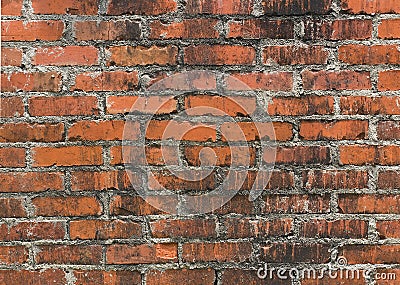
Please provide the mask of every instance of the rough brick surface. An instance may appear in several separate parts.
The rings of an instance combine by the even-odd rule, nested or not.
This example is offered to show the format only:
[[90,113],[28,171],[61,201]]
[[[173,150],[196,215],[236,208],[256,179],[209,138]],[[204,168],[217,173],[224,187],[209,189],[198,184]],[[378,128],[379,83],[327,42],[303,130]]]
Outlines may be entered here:
[[[400,0],[1,0],[0,197],[0,285],[346,285],[396,285],[400,277]],[[341,276],[332,279],[327,272],[318,279],[289,276],[289,269],[314,269],[318,275],[344,259],[351,267],[370,271],[370,276],[352,279]],[[276,270],[264,279],[256,275],[263,264]],[[190,212],[196,207],[210,210],[205,213]],[[397,280],[381,279],[388,276],[397,273]],[[286,279],[280,277],[282,267],[287,270]],[[213,195],[220,188],[229,190]]]

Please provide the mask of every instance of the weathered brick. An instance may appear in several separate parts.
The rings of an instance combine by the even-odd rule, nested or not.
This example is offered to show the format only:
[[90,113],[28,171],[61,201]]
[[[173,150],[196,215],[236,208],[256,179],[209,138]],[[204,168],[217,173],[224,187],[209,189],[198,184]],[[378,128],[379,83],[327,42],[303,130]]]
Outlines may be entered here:
[[340,194],[339,197],[338,205],[341,213],[348,213],[371,214],[396,214],[400,213],[400,201],[398,195],[369,194]]
[[400,114],[400,107],[398,103],[400,99],[400,97],[396,96],[380,96],[376,97],[364,96],[344,96],[340,98],[340,103],[341,113],[347,115],[396,115]]
[[393,91],[400,90],[400,82],[398,79],[400,75],[400,70],[386,70],[388,71],[383,71],[379,72],[378,86],[378,90],[381,91]]
[[[147,196],[145,201],[141,196],[115,196],[111,198],[110,207],[110,213],[113,215],[135,215],[139,216],[160,214],[165,213],[159,208],[169,208],[170,204],[172,209],[177,203],[176,198],[171,196]],[[148,200],[151,204],[147,203]]]
[[307,189],[361,189],[368,188],[368,174],[366,171],[350,170],[305,170],[302,174],[303,187]]
[[9,148],[0,148],[0,167],[23,167],[26,165],[25,156],[26,153],[24,148],[21,148],[11,147]]
[[355,64],[371,65],[386,64],[400,64],[400,46],[396,45],[375,45],[371,46],[361,45],[343,45],[338,48],[338,59],[345,63],[354,65]]
[[216,132],[215,125],[212,125],[200,123],[182,122],[161,120],[163,121],[151,120],[147,126],[145,135],[146,139],[153,140],[167,140],[169,139],[185,141],[216,141]]
[[321,1],[313,0],[290,0],[283,2],[279,0],[263,0],[262,2],[263,10],[265,15],[296,15],[315,14],[328,14],[331,10],[332,0],[319,0]]
[[97,245],[43,245],[38,247],[38,252],[35,257],[35,261],[39,264],[64,264],[89,265],[93,265],[100,264],[102,257],[102,247]]
[[76,220],[70,222],[70,235],[71,239],[91,240],[114,239],[128,239],[137,237],[141,237],[141,226],[138,222],[134,222],[119,220]]
[[1,91],[6,92],[15,92],[19,91],[34,92],[55,92],[60,91],[61,87],[61,74],[56,72],[16,72],[14,73],[5,73],[1,74]]
[[293,147],[277,147],[276,152],[276,156],[273,157],[273,152],[269,151],[268,152],[268,148],[264,149],[263,161],[267,164],[273,163],[280,164],[305,165],[312,164],[328,164],[330,161],[330,151],[328,147],[322,146],[295,146]]
[[325,263],[329,262],[330,258],[330,246],[326,244],[322,244],[312,243],[308,244],[290,243],[275,243],[261,245],[260,251],[260,258],[263,262],[280,263],[296,263],[300,262],[311,263]]
[[368,139],[368,129],[369,125],[368,121],[354,120],[342,120],[340,121],[326,122],[316,121],[301,121],[300,126],[300,130],[299,135],[302,139],[307,140],[351,140]]
[[71,172],[71,188],[73,191],[100,190],[107,190],[112,189],[125,190],[131,187],[131,184],[127,172],[115,170],[116,171],[75,171]]
[[24,201],[23,199],[15,198],[0,198],[0,217],[5,218],[15,218],[26,217],[27,213],[23,205]]
[[84,216],[99,215],[103,212],[100,204],[97,198],[92,197],[80,196],[70,196],[68,197],[37,197],[32,199],[32,203],[35,208],[35,214],[38,216]]
[[218,14],[227,15],[240,14],[247,15],[251,13],[253,9],[253,0],[211,0],[207,1],[201,0],[188,0],[186,7],[186,13],[191,14]]
[[297,194],[289,195],[284,195],[273,194],[267,195],[264,199],[265,204],[262,209],[262,213],[296,213],[300,214],[311,213],[325,213],[329,212],[329,207],[330,199],[329,195],[301,195]]
[[49,123],[41,124],[17,123],[7,123],[0,126],[0,142],[53,142],[62,141],[64,134],[64,124],[62,123],[53,124]]
[[313,219],[309,221],[303,222],[300,226],[300,236],[308,238],[367,238],[368,234],[368,222],[361,220],[339,220],[329,221],[320,219],[320,220]]
[[37,270],[33,271],[22,269],[18,269],[13,270],[9,269],[10,270],[0,270],[0,279],[3,284],[40,284],[59,285],[63,285],[67,282],[64,271],[60,269],[51,269]]
[[110,55],[108,57],[107,61],[107,65],[127,66],[146,65],[176,65],[178,51],[177,47],[173,46],[158,47],[158,46],[145,47],[141,46],[115,46],[107,49],[107,51]]
[[268,114],[273,116],[277,115],[286,116],[317,115],[321,115],[332,114],[334,110],[333,109],[334,100],[333,97],[327,96],[318,96],[310,95],[312,96],[292,97],[277,97],[271,98],[271,101],[268,105]]
[[113,0],[109,0],[107,14],[110,15],[122,15],[126,14],[141,15],[158,15],[166,13],[174,12],[177,8],[177,4],[175,0],[169,0],[145,1]]
[[329,54],[328,50],[321,46],[303,46],[293,45],[291,46],[268,46],[263,49],[263,63],[267,65],[288,65],[309,64],[307,65],[316,64],[327,64]]
[[142,284],[140,272],[138,271],[124,271],[120,270],[116,271],[87,270],[74,270],[73,273],[75,280],[76,278],[75,284],[84,285],[91,285],[106,284],[121,285],[125,284],[136,285],[140,285]]
[[24,246],[6,246],[2,245],[1,247],[0,245],[0,264],[3,265],[15,265],[27,263],[29,257],[28,248]]
[[378,135],[379,140],[396,140],[400,139],[400,122],[396,121],[383,121],[378,123],[377,131]]
[[108,246],[106,254],[107,264],[137,264],[158,263],[162,263],[177,262],[177,244],[171,243],[164,243],[152,244],[148,244],[130,245],[123,245],[121,244]]
[[217,242],[209,243],[198,242],[194,243],[187,243],[183,244],[182,251],[183,249],[182,256],[183,260],[187,262],[208,262],[212,261],[221,262],[244,262],[249,260],[251,256],[252,252],[252,248],[251,243],[247,242]]
[[51,147],[36,147],[32,149],[33,166],[51,166],[55,165],[60,166],[68,166],[91,165],[100,165],[103,163],[102,152],[102,147],[98,146],[66,146],[57,148]]
[[389,13],[400,13],[400,3],[396,0],[389,0],[385,1],[375,0],[341,0],[342,10],[348,13],[353,14],[366,14]]
[[320,20],[310,19],[303,21],[304,27],[304,39],[309,40],[319,40],[321,39],[337,41],[338,40],[362,40],[371,38],[372,34],[372,20],[362,19],[341,19],[332,21],[326,20]]
[[226,238],[249,238],[254,237],[258,238],[273,237],[285,236],[290,234],[292,230],[292,219],[280,219],[266,220],[246,218],[227,218],[224,222],[224,226],[226,229]]
[[391,264],[395,263],[399,260],[400,256],[400,247],[398,244],[370,245],[353,244],[351,245],[346,245],[340,248],[339,251],[340,256],[345,256],[347,260],[349,265],[356,264]]
[[55,21],[50,20],[44,21],[31,21],[27,22],[16,20],[14,21],[2,21],[1,26],[2,35],[1,36],[2,41],[35,41],[39,40],[48,41],[55,41],[61,39],[64,31],[64,23],[61,21]]
[[0,173],[0,192],[38,192],[50,190],[64,190],[64,175],[59,172],[9,172],[5,173]]
[[10,48],[2,47],[1,50],[1,65],[4,66],[21,66],[22,62],[22,50],[18,48]]
[[[140,135],[140,124],[137,122],[127,122],[120,120],[116,120],[112,121],[79,121],[71,125],[68,132],[68,139],[71,141],[79,141],[118,140],[137,140]],[[125,127],[130,132],[124,131]]]
[[399,238],[400,236],[400,225],[399,220],[391,220],[385,221],[381,220],[376,222],[376,226],[378,234],[381,239],[394,238]]
[[378,187],[381,189],[400,189],[400,172],[396,171],[392,171],[388,170],[389,171],[383,171],[379,172],[378,177]]
[[65,234],[65,223],[56,221],[48,222],[42,222],[20,222],[11,226],[4,223],[0,225],[0,241],[24,241],[47,240],[60,240],[64,238]]
[[1,3],[1,11],[3,16],[18,16],[22,15],[22,12],[23,0],[3,0]]
[[107,113],[112,114],[125,114],[132,113],[155,114],[167,114],[175,112],[177,109],[177,100],[170,96],[153,96],[145,97],[133,96],[130,95],[126,96],[111,96],[107,97],[106,105],[107,109]]
[[286,141],[291,140],[293,136],[293,128],[292,124],[284,122],[236,122],[234,123],[223,123],[221,126],[221,130],[222,140],[230,142],[239,141],[255,141],[259,140],[263,141],[267,140]]
[[378,34],[379,38],[384,39],[399,39],[400,37],[400,19],[382,19],[382,20],[378,27]]
[[96,47],[92,46],[72,46],[59,47],[61,46],[41,47],[37,48],[35,55],[32,60],[33,65],[42,65],[65,66],[73,66],[80,65],[85,66],[96,65],[98,62],[98,51]]
[[303,87],[307,90],[360,90],[369,89],[372,87],[371,84],[370,73],[362,71],[320,71],[314,72],[307,70],[302,72]]
[[96,15],[98,11],[98,6],[99,0],[88,0],[84,1],[74,0],[32,0],[32,4],[33,10],[35,14],[61,14],[84,15]]
[[78,74],[76,78],[75,85],[70,88],[74,91],[80,90],[87,91],[129,91],[134,90],[137,86],[139,81],[137,72],[112,71],[110,72],[90,72]]
[[231,75],[225,79],[228,90],[252,90],[256,89],[260,90],[283,91],[291,91],[293,88],[293,74],[290,72],[272,72],[268,73],[262,72],[257,72],[253,73],[235,73]]
[[134,21],[128,20],[109,20],[100,22],[96,21],[80,21],[76,22],[74,26],[75,30],[75,36],[78,41],[105,41],[128,40],[136,40],[140,39],[141,35],[141,28],[139,23]]
[[177,220],[169,219],[159,220],[150,222],[151,235],[156,238],[179,238],[183,237],[192,238],[203,238],[216,237],[216,224],[214,220],[210,219],[203,219],[197,218],[195,219],[181,219]]
[[63,116],[86,115],[94,115],[98,114],[98,102],[96,96],[78,96],[46,97],[39,96],[30,98],[29,103],[29,112],[31,116]]
[[227,36],[230,38],[257,39],[262,39],[266,38],[273,39],[290,39],[294,38],[294,22],[291,20],[275,20],[253,19],[246,19],[248,20],[234,21],[229,22],[229,32]]
[[201,45],[193,46],[194,45],[184,48],[184,63],[191,65],[250,65],[254,63],[256,54],[255,49],[251,47],[246,46],[230,45]]
[[216,28],[218,21],[213,19],[186,19],[181,22],[174,22],[169,24],[165,24],[160,21],[155,21],[150,24],[151,31],[149,37],[149,38],[154,39],[187,39],[210,38],[219,38],[219,33]]
[[22,101],[22,97],[18,97],[14,96],[12,97],[1,97],[0,100],[0,117],[19,117],[23,115],[24,113],[24,106]]
[[171,269],[162,271],[154,270],[149,271],[146,275],[146,284],[149,285],[181,284],[201,285],[206,284],[214,284],[216,276],[215,275],[215,271],[209,268],[207,269]]

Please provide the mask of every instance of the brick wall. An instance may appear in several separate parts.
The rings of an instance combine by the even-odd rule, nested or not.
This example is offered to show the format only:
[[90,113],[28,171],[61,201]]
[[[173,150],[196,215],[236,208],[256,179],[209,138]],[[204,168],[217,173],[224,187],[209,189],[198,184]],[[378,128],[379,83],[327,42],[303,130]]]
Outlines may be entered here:
[[[0,125],[0,284],[84,285],[169,284],[219,285],[294,284],[308,285],[329,284],[398,284],[398,280],[381,280],[376,273],[397,273],[400,280],[400,15],[400,0],[46,0],[2,0],[2,21]],[[234,161],[252,167],[236,195],[224,205],[209,213],[185,215],[169,213],[142,199],[135,190],[135,186],[143,185],[156,191],[161,187],[174,191],[208,191],[220,184]],[[262,266],[287,269],[307,267],[316,269],[337,263],[344,256],[349,267],[371,272],[357,280],[325,277],[321,280],[298,277],[283,279],[273,273],[273,280],[259,278],[256,271]],[[123,139],[135,142],[146,139],[146,153],[142,158],[134,147],[128,151],[135,161],[145,161],[156,181],[143,182],[143,177],[124,171]],[[249,197],[258,167],[272,162],[276,164],[261,196],[250,202]],[[239,141],[230,123],[243,131],[250,160],[242,159],[240,146],[232,149],[226,141]],[[182,179],[167,171],[167,165],[194,178],[205,169],[203,163],[214,163],[217,167],[203,179]],[[178,73],[193,70],[208,70],[207,75],[174,82],[172,87],[163,81]],[[198,91],[174,97],[174,92],[147,95],[147,89],[160,81],[163,88],[172,89],[178,85],[185,91]],[[167,125],[171,122],[175,132],[167,138],[180,141],[180,148],[159,148]],[[276,149],[275,159],[260,153],[260,138],[268,138]],[[249,116],[258,109],[273,122],[256,128]],[[233,120],[233,124],[217,114],[189,110],[196,106],[220,109]],[[132,122],[129,134],[123,133],[131,106],[138,115]],[[237,105],[218,93],[221,87],[230,90]],[[183,111],[185,122],[173,123],[172,117]],[[174,136],[184,126],[196,128],[179,137]],[[176,205],[167,198],[156,196],[156,203]],[[204,146],[215,152],[200,159]],[[242,90],[234,81],[239,80],[251,90]],[[149,126],[144,120],[154,114]]]

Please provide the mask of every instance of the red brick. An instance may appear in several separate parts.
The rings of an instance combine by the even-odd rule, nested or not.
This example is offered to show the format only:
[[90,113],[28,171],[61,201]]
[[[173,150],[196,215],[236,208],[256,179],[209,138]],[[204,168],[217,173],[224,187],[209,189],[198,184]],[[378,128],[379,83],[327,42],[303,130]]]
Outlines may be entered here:
[[354,244],[350,245],[346,245],[339,249],[339,255],[346,257],[349,265],[356,264],[392,264],[397,263],[400,257],[400,246],[395,244],[377,245],[369,245]]
[[378,269],[377,271],[377,275],[375,275],[377,285],[391,285],[395,283],[393,282],[399,282],[397,281],[393,281],[397,279],[398,278],[396,277],[400,275],[400,271],[399,269],[395,269],[392,268],[388,269]]
[[19,270],[0,270],[0,279],[3,284],[25,284],[29,285],[38,284],[59,285],[63,285],[67,282],[65,276],[65,271],[58,269],[48,269],[32,271],[17,269]]
[[29,255],[28,250],[25,246],[0,246],[0,264],[3,265],[14,265],[26,263],[28,262]]
[[237,14],[250,15],[253,9],[253,0],[229,0],[231,1],[225,0],[211,0],[207,1],[199,0],[188,0],[186,7],[186,13],[189,14],[227,14],[225,15]]
[[221,126],[221,130],[222,140],[230,142],[237,141],[255,141],[259,140],[263,141],[267,140],[286,141],[291,140],[293,136],[293,127],[290,123],[280,122],[238,122],[232,123],[223,123]]
[[97,198],[92,197],[78,196],[71,197],[37,197],[31,200],[35,208],[35,214],[38,216],[84,216],[99,215],[103,212],[100,204]]
[[26,211],[23,204],[24,200],[17,198],[0,198],[0,217],[5,218],[15,218],[26,217],[27,215]]
[[177,220],[167,219],[154,221],[150,222],[151,235],[156,238],[205,238],[216,237],[216,224],[214,220],[210,219],[203,219],[198,218],[194,219],[181,219]]
[[390,221],[378,221],[376,222],[376,226],[378,234],[381,239],[394,238],[399,238],[400,236],[400,225],[399,220],[392,220]]
[[398,103],[400,101],[400,97],[396,96],[368,97],[370,96],[342,96],[340,100],[341,113],[347,115],[377,115],[381,114],[386,115],[400,115],[400,107]]
[[384,39],[399,39],[400,37],[400,19],[382,19],[382,20],[378,27],[378,37]]
[[51,97],[43,97],[38,97],[30,98],[29,103],[29,112],[31,116],[65,116],[88,115],[94,115],[98,114],[98,104],[96,96],[73,96]]
[[238,285],[291,285],[292,283],[291,278],[284,279],[278,278],[275,273],[271,270],[272,278],[270,278],[268,274],[267,279],[261,279],[258,275],[256,270],[245,270],[237,268],[233,268],[231,269],[225,269],[223,273],[221,284],[224,285],[229,285],[233,284]]
[[109,72],[92,72],[82,73],[77,75],[75,85],[70,88],[74,91],[80,90],[87,91],[129,91],[133,90],[137,87],[138,83],[138,73],[136,72],[113,71]]
[[358,90],[369,89],[372,87],[371,84],[370,73],[362,71],[351,71],[347,70],[341,71],[320,71],[314,72],[307,70],[302,72],[303,87],[307,90]]
[[213,19],[185,19],[180,22],[173,22],[169,24],[165,24],[160,21],[155,21],[150,24],[151,31],[149,37],[151,39],[187,39],[210,38],[219,38],[219,33],[216,28],[218,21]]
[[0,99],[0,117],[21,117],[24,113],[24,106],[21,97],[3,97],[1,98]]
[[254,237],[259,238],[274,237],[285,236],[290,234],[292,230],[292,219],[280,219],[266,220],[246,218],[227,218],[224,222],[224,228],[226,228],[226,238],[249,238]]
[[214,284],[216,276],[213,269],[208,268],[206,269],[171,269],[160,271],[156,270],[152,270],[147,273],[146,278],[146,285],[161,285],[184,284],[198,285],[209,284]]
[[194,170],[190,169],[188,170],[182,170],[171,173],[168,171],[159,170],[155,170],[148,174],[148,188],[151,190],[165,190],[163,189],[172,190],[213,190],[216,186],[216,182],[215,173],[213,173],[206,175],[208,172],[204,170]]
[[330,198],[328,195],[299,195],[301,194],[286,195],[272,194],[274,195],[269,195],[264,198],[265,205],[262,209],[262,213],[295,213],[299,214],[312,213],[325,213],[329,212],[329,208]]
[[139,264],[158,263],[162,263],[177,262],[178,256],[177,249],[177,244],[171,243],[163,243],[153,244],[147,243],[149,244],[131,245],[125,245],[121,244],[108,246],[106,254],[107,264]]
[[2,47],[1,50],[1,65],[4,66],[21,66],[22,62],[22,50],[18,48],[10,48]]
[[155,91],[173,90],[180,91],[195,91],[195,90],[203,92],[207,90],[215,91],[217,87],[217,81],[216,74],[212,72],[196,70],[193,70],[182,73],[174,72],[170,77],[168,73],[160,71],[161,72],[156,72],[153,76],[149,75],[150,79],[145,85],[152,91],[153,95]]
[[257,72],[253,73],[238,73],[232,74],[227,78],[225,79],[228,90],[252,90],[256,89],[260,90],[281,91],[291,91],[293,88],[293,74],[290,72],[272,72],[268,73],[262,72]]
[[115,170],[116,171],[75,171],[71,172],[71,189],[74,191],[99,190],[111,190],[109,189],[125,190],[131,187],[131,184],[127,172]]
[[76,22],[74,26],[75,30],[75,36],[78,41],[88,41],[92,40],[97,41],[97,40],[102,41],[127,40],[139,40],[141,36],[141,32],[140,23],[129,20],[109,20],[107,21],[80,21]]
[[319,189],[333,189],[337,190],[342,189],[363,189],[368,188],[368,174],[366,171],[348,170],[311,170],[307,171],[303,171],[302,175],[303,187],[310,190]]
[[322,146],[296,146],[292,147],[277,147],[275,157],[271,156],[274,153],[265,148],[264,151],[263,161],[268,164],[270,163],[281,164],[301,165],[316,164],[328,164],[330,161],[330,151],[328,147]]
[[[111,199],[110,206],[110,211],[111,215],[133,215],[140,216],[151,215],[155,215],[165,213],[159,208],[169,208],[170,204],[172,209],[176,204],[177,206],[177,201],[175,197],[171,196],[147,196],[145,200],[138,196],[115,196]],[[150,204],[146,202],[146,201],[152,202]]]
[[355,64],[373,65],[384,64],[396,64],[400,63],[400,46],[394,45],[375,45],[371,46],[361,45],[343,45],[338,48],[338,59],[345,63],[354,65]]
[[1,26],[1,30],[2,34],[1,37],[2,41],[35,41],[39,40],[48,41],[53,41],[60,40],[62,37],[64,29],[64,23],[61,21],[50,20],[44,21],[34,21],[26,22],[18,20],[14,21],[2,21]]
[[96,47],[90,46],[68,46],[62,47],[53,46],[49,47],[40,47],[36,49],[36,53],[31,62],[35,65],[50,65],[59,66],[92,65],[96,65],[98,62],[98,51]]
[[372,34],[372,20],[364,19],[341,19],[332,21],[326,20],[319,20],[312,19],[304,21],[304,40],[318,40],[322,39],[335,41],[338,40],[360,40],[367,39],[371,38]]
[[68,166],[91,165],[100,165],[103,163],[102,154],[102,147],[98,146],[67,146],[63,147],[36,147],[32,149],[33,166],[51,166],[55,165],[60,166]]
[[361,194],[340,194],[339,197],[338,205],[341,213],[348,213],[371,214],[400,214],[400,195]]
[[[290,189],[294,188],[294,176],[292,172],[284,171],[281,170],[277,171],[261,170],[256,171],[246,171],[246,178],[242,184],[243,185],[238,185],[238,189],[240,186],[240,190],[252,190],[255,186],[258,189],[263,189],[261,188],[272,190],[286,189]],[[239,171],[235,172],[234,170],[230,170],[230,174],[232,175],[237,173],[240,178],[243,172],[244,171]]]
[[65,226],[63,222],[20,222],[16,224],[10,225],[4,224],[6,223],[0,225],[0,241],[25,241],[44,240],[49,239],[54,240],[63,239],[65,235]]
[[64,177],[62,173],[58,172],[8,172],[6,173],[0,173],[0,186],[1,184],[0,192],[38,192],[50,190],[64,190]]
[[111,96],[107,97],[107,101],[106,105],[108,114],[124,114],[133,113],[156,114],[167,114],[175,112],[177,108],[177,100],[170,96],[153,96],[145,97],[133,96],[127,95],[129,96]]
[[271,115],[291,116],[312,115],[320,115],[333,114],[334,110],[334,101],[333,97],[327,96],[312,96],[292,97],[277,97],[271,98],[271,101],[268,105],[268,114]]
[[227,37],[232,38],[255,39],[262,39],[266,38],[275,39],[294,39],[294,22],[291,20],[275,20],[253,19],[247,19],[245,20],[237,21],[233,21],[229,22],[229,32]]
[[[310,274],[305,276],[301,283],[303,285],[330,285],[347,284],[351,278],[351,285],[364,285],[366,282],[364,275],[364,273],[368,273],[366,271],[357,269],[358,270],[348,269],[344,269],[341,274],[339,270],[332,270],[331,276],[329,276],[329,273],[322,276],[317,270]],[[336,278],[332,278],[333,275]]]
[[[108,141],[125,139],[126,140],[137,140],[140,135],[140,126],[139,122],[130,122],[120,121],[114,120],[116,121],[79,121],[71,125],[68,132],[68,139],[71,141],[96,141],[103,140]],[[124,133],[124,128],[129,129],[129,132],[125,131]]]
[[3,0],[1,3],[1,12],[3,16],[18,16],[22,15],[23,0]]
[[140,272],[138,271],[122,271],[120,270],[116,271],[86,270],[74,270],[73,273],[76,280],[74,284],[85,285],[96,285],[103,284],[122,285],[126,284],[133,285],[140,285],[142,284]]
[[400,173],[396,171],[380,171],[378,175],[378,187],[381,189],[396,189],[400,188]]
[[325,263],[329,262],[330,258],[330,246],[326,244],[310,244],[288,243],[278,243],[276,242],[271,244],[261,245],[260,253],[260,258],[263,262],[282,263],[296,263],[300,262],[309,263]]
[[400,90],[400,82],[398,79],[400,75],[400,70],[386,70],[388,71],[383,71],[379,72],[378,86],[378,90],[381,91],[393,91]]
[[127,66],[144,65],[175,65],[177,61],[178,50],[177,47],[173,46],[158,47],[158,46],[145,47],[141,46],[115,46],[107,49],[107,52],[110,53],[107,60],[107,65]]
[[373,165],[377,164],[382,165],[396,165],[400,164],[400,147],[395,145],[391,146],[380,146],[358,145],[351,145],[349,146],[342,146],[339,148],[340,154],[340,160],[341,164],[349,164],[360,165],[369,164]]
[[254,63],[256,54],[255,50],[253,47],[233,45],[201,45],[193,46],[194,45],[184,48],[184,60],[185,64],[192,65],[250,65]]
[[166,140],[171,139],[175,140],[192,141],[216,141],[216,130],[214,125],[212,125],[201,123],[182,122],[174,121],[167,121],[165,120],[161,121],[151,120],[146,129],[146,139],[153,140]]
[[254,113],[256,109],[257,105],[257,98],[254,96],[221,96],[199,95],[190,95],[185,98],[185,107],[187,115],[196,116],[206,115],[225,116],[248,116]]
[[345,12],[352,14],[365,14],[388,13],[400,13],[400,3],[396,0],[389,0],[385,1],[375,0],[341,0],[342,8]]
[[38,253],[36,254],[35,261],[39,264],[62,264],[91,265],[95,265],[100,264],[102,257],[102,247],[97,245],[44,245],[38,247]]
[[334,220],[336,221],[318,220],[314,219],[312,220],[303,222],[300,226],[300,237],[309,238],[368,238],[368,222],[361,220]]
[[244,146],[220,146],[216,147],[198,146],[187,146],[184,150],[184,156],[189,165],[196,166],[214,166],[254,166],[256,162],[256,152],[255,148]]
[[368,139],[368,131],[369,123],[368,121],[352,120],[342,120],[340,121],[327,122],[315,121],[301,121],[300,126],[300,130],[299,135],[302,139],[307,140],[353,140]]
[[255,214],[255,206],[253,202],[249,201],[249,199],[248,195],[236,195],[231,199],[227,202],[221,206],[221,197],[217,197],[214,199],[211,198],[208,202],[206,198],[206,201],[202,203],[206,203],[208,204],[203,206],[205,207],[204,208],[209,204],[213,205],[214,210],[213,213],[218,214],[224,214],[222,215],[234,213],[237,214],[247,214],[245,215]]
[[314,64],[326,64],[328,60],[329,53],[327,49],[322,46],[303,46],[293,45],[291,46],[268,46],[263,49],[263,63],[267,65],[292,65],[305,64],[309,65]]
[[1,74],[1,91],[6,92],[15,92],[19,91],[34,92],[44,92],[48,91],[51,92],[55,92],[60,91],[61,85],[61,74],[54,72],[36,72],[32,73],[18,72],[14,72],[16,73]]
[[0,126],[0,142],[53,142],[62,141],[64,134],[64,126],[62,123],[54,124],[49,123],[41,124],[17,123],[7,123]]
[[107,13],[109,15],[121,15],[125,14],[142,15],[158,15],[166,13],[174,12],[177,8],[177,4],[175,0],[160,0],[148,2],[148,1],[111,0],[110,0],[108,4],[108,8]]
[[8,148],[1,148],[0,151],[0,167],[23,167],[26,165],[25,156],[25,149],[21,148],[17,148],[12,147]]
[[110,153],[112,165],[124,164],[145,165],[179,165],[179,152],[177,147],[169,146],[146,146],[144,149],[140,147],[134,146],[124,146],[124,148],[117,146],[111,148]]
[[377,129],[378,137],[380,140],[396,140],[400,139],[400,122],[396,121],[382,121],[384,122],[379,122],[378,125]]
[[70,222],[70,235],[71,239],[92,240],[115,239],[128,239],[137,237],[141,237],[141,231],[142,229],[140,224],[136,222],[117,220],[76,220]]
[[76,0],[32,0],[32,6],[35,14],[61,14],[84,15],[96,15],[98,11],[98,4],[99,0],[88,0],[84,1]]
[[182,257],[185,262],[244,262],[249,260],[252,254],[252,247],[251,243],[247,242],[220,242],[206,243],[198,242],[196,243],[184,243],[182,247]]
[[328,14],[331,10],[332,0],[309,1],[305,0],[290,0],[283,2],[279,0],[262,0],[262,4],[264,13],[264,15],[294,15],[317,14]]

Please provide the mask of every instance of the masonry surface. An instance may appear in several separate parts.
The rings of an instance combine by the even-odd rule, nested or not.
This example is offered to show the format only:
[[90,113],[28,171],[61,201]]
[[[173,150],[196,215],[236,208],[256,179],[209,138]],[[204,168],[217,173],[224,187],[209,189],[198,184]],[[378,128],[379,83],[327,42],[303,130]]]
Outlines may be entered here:
[[[340,284],[391,285],[400,283],[400,0],[2,0],[0,131],[0,285],[7,285],[181,284],[204,285],[253,285],[262,284],[323,285]],[[171,215],[151,206],[137,194],[125,170],[122,151],[123,132],[127,114],[134,103],[147,94],[146,88],[176,73],[192,70],[216,71],[214,75],[195,79],[200,88],[221,86],[231,91],[235,99],[246,105],[246,111],[264,110],[271,117],[273,129],[260,126],[261,133],[256,133],[247,113],[219,94],[203,92],[173,97],[159,110],[144,135],[142,120],[134,121],[129,140],[134,142],[144,136],[148,142],[146,159],[158,183],[148,182],[148,187],[156,191],[160,184],[169,190],[201,193],[220,184],[235,154],[239,164],[264,165],[273,162],[269,156],[260,156],[258,140],[262,137],[273,137],[276,148],[275,169],[261,196],[254,201],[248,199],[255,174],[250,171],[238,194],[225,205],[206,215]],[[240,150],[229,148],[224,130],[235,140],[230,123],[207,113],[187,113],[187,124],[196,124],[204,118],[216,126],[187,133],[182,139],[180,150],[159,147],[163,132],[173,115],[194,106],[222,108],[244,132],[249,145],[250,161],[241,161]],[[371,271],[359,280],[322,278],[259,279],[257,269],[264,263],[276,268],[320,268],[336,262],[339,257],[346,257],[349,268]],[[213,149],[217,165],[208,177],[196,182],[178,178],[165,170],[166,163],[194,178],[201,170],[199,155],[204,147]],[[144,116],[155,111],[152,106],[169,94],[153,95],[135,111]],[[378,280],[376,273],[397,273],[397,280]],[[255,96],[237,86],[228,75],[248,85]],[[169,203],[165,197],[159,203]]]

